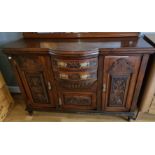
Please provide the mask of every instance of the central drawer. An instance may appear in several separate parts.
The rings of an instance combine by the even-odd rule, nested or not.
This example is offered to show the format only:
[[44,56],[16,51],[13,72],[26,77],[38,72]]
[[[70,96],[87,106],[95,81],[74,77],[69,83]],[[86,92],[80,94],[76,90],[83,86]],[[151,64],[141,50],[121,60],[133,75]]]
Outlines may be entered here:
[[76,59],[72,60],[74,59],[54,59],[53,62],[54,70],[58,70],[73,71],[79,71],[92,70],[96,70],[96,69],[98,65],[98,63],[97,58],[89,58],[91,59],[86,59],[82,60]]
[[91,110],[96,109],[96,94],[95,94],[91,92],[83,92],[85,93],[78,92],[74,93],[76,92],[66,92],[62,93],[62,108],[65,109],[71,109],[69,110],[74,109],[72,110],[76,109],[75,110],[77,109],[84,110]]
[[66,72],[58,71],[56,72],[57,78],[65,80],[77,81],[78,80],[84,80],[97,79],[97,71],[85,72]]
[[52,59],[52,63],[54,74],[55,79],[57,83],[57,86],[59,94],[59,105],[63,111],[67,109],[70,110],[95,110],[97,106],[96,100],[97,90],[97,85],[98,65],[98,58],[97,56],[95,57],[88,58],[82,57],[83,58],[65,57],[56,57]]
[[78,89],[95,89],[96,91],[97,85],[97,76],[98,60],[96,56],[95,58],[79,59],[67,59],[57,58],[53,59],[53,67],[55,78],[58,83],[59,87],[65,89],[72,89],[72,91],[76,91]]

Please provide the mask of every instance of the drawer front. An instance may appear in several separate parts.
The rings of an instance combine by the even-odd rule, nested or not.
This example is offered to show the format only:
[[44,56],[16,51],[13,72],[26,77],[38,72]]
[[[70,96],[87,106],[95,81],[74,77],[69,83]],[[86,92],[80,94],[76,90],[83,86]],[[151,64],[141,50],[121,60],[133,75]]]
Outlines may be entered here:
[[93,79],[97,79],[97,72],[59,72],[58,71],[57,76],[59,79],[68,80],[74,80],[72,81],[77,80],[86,80]]
[[77,110],[75,109],[81,110],[79,109],[84,110],[91,110],[96,109],[96,94],[91,92],[83,92],[85,93],[77,92],[64,92],[62,95],[62,109],[68,109],[75,110],[73,109]]
[[98,64],[97,58],[90,58],[92,59],[76,60],[78,59],[72,60],[68,60],[58,59],[54,59],[53,61],[54,67],[56,70],[60,70],[75,71],[79,71],[92,69],[95,68],[93,69],[97,68]]
[[83,90],[87,89],[92,90],[96,90],[97,86],[97,81],[96,79],[82,80],[73,81],[69,80],[64,80],[60,79],[61,80],[58,80],[59,87],[62,91],[63,88],[64,90],[67,89],[67,90],[70,89],[73,91],[76,90],[81,89],[79,90],[85,89]]

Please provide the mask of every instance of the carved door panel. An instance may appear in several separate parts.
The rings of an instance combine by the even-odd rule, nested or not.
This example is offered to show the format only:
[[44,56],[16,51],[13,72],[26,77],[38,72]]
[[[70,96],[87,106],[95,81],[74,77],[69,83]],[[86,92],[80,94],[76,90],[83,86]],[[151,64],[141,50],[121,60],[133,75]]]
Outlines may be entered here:
[[102,103],[102,110],[105,111],[117,111],[115,112],[129,111],[132,103],[132,99],[134,92],[134,90],[138,74],[141,61],[141,56],[106,56],[104,60],[104,65],[103,80],[103,84]]
[[61,96],[61,101],[60,101],[62,105],[61,104],[62,109],[73,110],[92,110],[96,109],[96,94],[92,92],[63,92]]
[[29,104],[33,107],[40,107],[38,108],[45,107],[55,107],[55,92],[53,84],[53,79],[51,73],[48,71],[51,71],[50,66],[50,60],[45,56],[31,56],[26,55],[22,56],[16,56],[14,59],[14,61],[16,65],[25,91],[28,99],[28,104]]

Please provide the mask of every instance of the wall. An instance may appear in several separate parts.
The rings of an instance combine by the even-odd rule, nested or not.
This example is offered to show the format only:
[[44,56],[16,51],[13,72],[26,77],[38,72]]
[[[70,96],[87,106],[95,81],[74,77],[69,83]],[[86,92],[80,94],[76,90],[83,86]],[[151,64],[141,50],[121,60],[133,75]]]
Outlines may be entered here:
[[22,38],[22,33],[20,32],[0,32],[0,44],[6,43],[12,41]]
[[[19,89],[13,73],[10,65],[6,56],[6,55],[3,54],[0,48],[0,71],[2,72],[2,73],[7,84],[12,92],[19,92]],[[1,45],[11,41],[17,40],[21,38],[22,38],[22,33],[18,32],[0,32],[0,46],[1,48]]]

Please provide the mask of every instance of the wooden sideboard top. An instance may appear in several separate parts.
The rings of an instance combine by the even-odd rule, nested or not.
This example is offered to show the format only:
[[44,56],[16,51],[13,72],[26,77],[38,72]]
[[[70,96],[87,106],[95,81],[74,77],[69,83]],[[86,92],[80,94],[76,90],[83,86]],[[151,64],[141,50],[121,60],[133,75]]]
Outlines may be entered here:
[[59,51],[66,51],[70,52],[83,51],[89,51],[96,50],[100,49],[101,51],[105,49],[136,49],[146,49],[151,51],[153,49],[151,45],[146,41],[142,38],[134,37],[125,37],[123,38],[105,38],[85,39],[22,39],[3,45],[2,49],[3,47],[4,52],[8,53],[22,51],[27,52],[31,51],[38,52],[36,51],[43,52],[47,51],[46,52],[50,50]]

